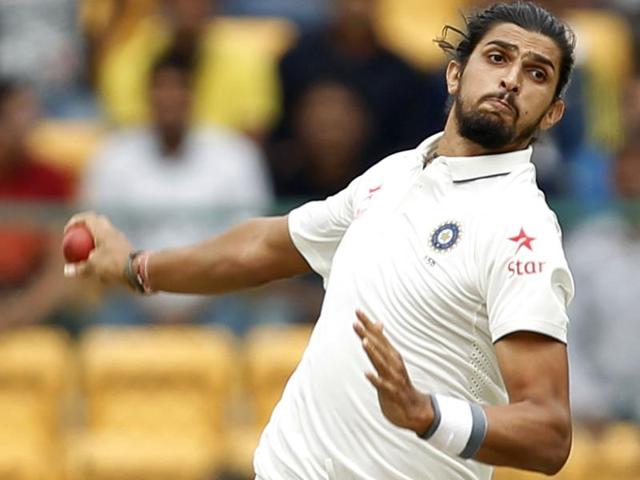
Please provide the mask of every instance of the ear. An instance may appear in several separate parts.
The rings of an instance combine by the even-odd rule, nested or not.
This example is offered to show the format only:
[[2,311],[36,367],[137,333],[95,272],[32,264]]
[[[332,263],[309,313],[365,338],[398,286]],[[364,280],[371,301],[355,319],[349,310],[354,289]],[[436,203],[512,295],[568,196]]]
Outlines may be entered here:
[[455,60],[451,60],[447,65],[446,74],[447,87],[449,95],[457,95],[459,92],[462,74],[463,70],[461,64]]
[[540,128],[543,130],[547,130],[551,128],[560,121],[564,114],[566,106],[564,100],[560,99],[556,99],[546,112],[540,124]]

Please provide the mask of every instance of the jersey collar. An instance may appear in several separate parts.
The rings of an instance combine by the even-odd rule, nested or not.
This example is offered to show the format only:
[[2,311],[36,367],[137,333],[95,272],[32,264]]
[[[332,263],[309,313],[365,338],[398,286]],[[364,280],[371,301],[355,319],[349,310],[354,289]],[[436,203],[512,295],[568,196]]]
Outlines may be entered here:
[[[458,183],[476,180],[484,178],[506,175],[512,172],[517,166],[529,163],[531,159],[533,149],[530,145],[527,149],[497,154],[462,157],[454,157],[438,156],[448,167],[454,183]],[[442,136],[444,132],[440,132],[426,139],[418,146],[417,150],[420,158],[423,162],[431,156],[436,149],[439,140]]]

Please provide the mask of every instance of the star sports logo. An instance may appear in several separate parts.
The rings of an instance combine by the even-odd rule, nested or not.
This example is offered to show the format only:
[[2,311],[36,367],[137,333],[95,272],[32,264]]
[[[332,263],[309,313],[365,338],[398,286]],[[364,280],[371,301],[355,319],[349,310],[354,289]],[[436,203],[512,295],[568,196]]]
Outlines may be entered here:
[[518,246],[514,255],[518,253],[523,246],[531,251],[533,251],[531,243],[537,238],[528,236],[521,226],[518,236],[510,237],[509,240],[518,244]]
[[[546,262],[536,261],[533,260],[525,261],[519,259],[510,261],[507,265],[510,279],[515,276],[527,276],[542,273]],[[507,238],[518,245],[514,254],[514,258],[523,247],[533,252],[532,242],[537,239],[536,237],[528,236],[523,227],[521,227],[519,233],[515,236]]]

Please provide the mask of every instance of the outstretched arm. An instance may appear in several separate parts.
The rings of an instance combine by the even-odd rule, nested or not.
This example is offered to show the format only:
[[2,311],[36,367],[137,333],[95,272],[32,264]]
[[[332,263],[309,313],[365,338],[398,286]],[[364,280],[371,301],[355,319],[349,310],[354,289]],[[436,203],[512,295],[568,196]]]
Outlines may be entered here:
[[[289,234],[287,216],[258,218],[247,221],[201,243],[183,248],[153,252],[148,261],[147,269],[151,286],[153,290],[180,293],[214,294],[258,286],[270,281],[289,277],[309,271],[309,266],[293,244]],[[75,264],[65,270],[69,276],[98,278],[108,284],[120,284],[127,285],[124,270],[133,247],[120,231],[116,229],[106,217],[90,213],[75,215],[68,223],[67,229],[76,223],[84,223],[92,233],[96,247],[86,262]]]
[[[554,474],[562,468],[569,454],[571,442],[571,425],[568,392],[568,372],[566,346],[560,342],[539,334],[518,331],[498,341],[495,346],[502,375],[509,394],[510,404],[501,406],[485,406],[486,424],[486,434],[473,458],[484,463]],[[364,348],[376,371],[368,372],[367,377],[377,390],[380,406],[387,419],[397,426],[412,430],[421,436],[431,428],[435,417],[431,396],[426,392],[421,392],[413,387],[402,358],[384,335],[382,323],[373,323],[363,312],[357,312],[358,319],[353,326],[361,339]]]

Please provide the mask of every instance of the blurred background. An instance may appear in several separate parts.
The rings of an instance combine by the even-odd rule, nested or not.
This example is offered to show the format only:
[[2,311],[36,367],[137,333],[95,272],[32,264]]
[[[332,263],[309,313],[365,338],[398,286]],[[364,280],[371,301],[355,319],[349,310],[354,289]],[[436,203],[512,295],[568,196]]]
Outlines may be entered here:
[[[442,129],[446,96],[443,56],[432,43],[446,22],[461,25],[460,11],[483,2],[423,0],[0,0],[0,480],[254,479],[250,460],[259,435],[306,343],[322,299],[322,283],[312,275],[251,291],[217,298],[159,295],[146,299],[62,278],[61,230],[70,213],[89,208],[108,214],[139,248],[171,247],[199,241],[249,216],[283,213],[310,199],[320,199],[343,188],[354,177],[391,152],[415,147],[423,138]],[[559,126],[536,142],[534,154],[540,185],[559,217],[578,292],[571,309],[572,400],[576,424],[573,454],[560,479],[640,480],[640,315],[637,310],[640,284],[640,0],[551,0],[539,2],[567,20],[578,34],[578,65],[567,95],[570,108]],[[539,476],[499,469],[498,480],[534,479]]]

